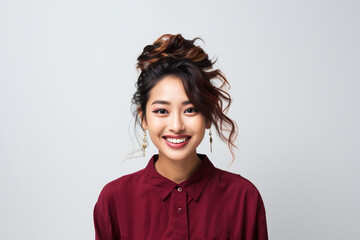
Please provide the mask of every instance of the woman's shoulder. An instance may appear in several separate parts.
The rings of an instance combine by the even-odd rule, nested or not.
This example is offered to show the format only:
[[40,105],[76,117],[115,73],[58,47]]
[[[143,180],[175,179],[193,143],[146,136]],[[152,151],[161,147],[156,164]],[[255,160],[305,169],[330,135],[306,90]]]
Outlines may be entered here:
[[144,169],[140,169],[142,170],[136,171],[136,172],[124,175],[116,179],[111,181],[105,185],[101,191],[100,196],[107,196],[119,193],[120,192],[124,193],[125,192],[129,190],[134,189],[134,185],[141,180],[142,177],[144,172]]
[[216,167],[215,181],[217,181],[218,182],[220,186],[222,186],[230,191],[235,192],[245,193],[249,194],[259,195],[259,191],[257,188],[251,181],[239,174],[217,168]]

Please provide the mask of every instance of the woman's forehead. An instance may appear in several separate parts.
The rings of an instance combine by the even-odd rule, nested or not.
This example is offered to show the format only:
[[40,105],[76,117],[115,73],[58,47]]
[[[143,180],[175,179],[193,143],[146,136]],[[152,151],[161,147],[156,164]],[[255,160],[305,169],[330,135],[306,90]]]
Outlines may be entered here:
[[167,103],[176,102],[184,103],[183,102],[189,101],[188,96],[187,96],[181,79],[175,76],[167,76],[162,79],[151,89],[149,99],[149,103],[152,104],[154,103],[152,102],[165,104]]

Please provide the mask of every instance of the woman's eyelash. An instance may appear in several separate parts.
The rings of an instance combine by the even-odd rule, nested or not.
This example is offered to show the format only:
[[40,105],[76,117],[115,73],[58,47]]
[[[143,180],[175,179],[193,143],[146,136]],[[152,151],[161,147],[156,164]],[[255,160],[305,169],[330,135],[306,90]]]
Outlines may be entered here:
[[185,112],[190,113],[198,112],[199,111],[195,108],[189,108],[185,110]]
[[[168,111],[164,109],[157,109],[151,112],[154,112],[152,113],[167,114],[168,112]],[[199,111],[195,108],[189,108],[185,110],[185,113],[195,113]]]
[[164,114],[169,112],[166,111],[168,110],[163,109],[157,109],[151,112],[156,113]]

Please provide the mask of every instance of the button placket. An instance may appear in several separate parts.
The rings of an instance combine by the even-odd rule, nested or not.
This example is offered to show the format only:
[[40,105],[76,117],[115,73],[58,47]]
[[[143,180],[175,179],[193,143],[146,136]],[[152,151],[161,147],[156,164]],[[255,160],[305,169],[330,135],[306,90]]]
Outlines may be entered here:
[[[178,211],[179,214],[183,213],[183,208],[179,206],[177,211]],[[181,187],[178,187],[177,189],[180,194],[183,190]]]
[[[178,213],[180,214],[184,211],[182,207],[179,206],[178,209]],[[178,187],[177,189],[180,194],[182,191],[182,187]]]
[[187,205],[187,195],[183,188],[182,189],[179,185],[176,189],[178,191],[173,191],[172,196],[173,194],[173,201],[174,201],[172,206],[173,208],[173,219],[173,227],[174,225],[173,232],[173,239],[176,240],[188,239],[188,226]]

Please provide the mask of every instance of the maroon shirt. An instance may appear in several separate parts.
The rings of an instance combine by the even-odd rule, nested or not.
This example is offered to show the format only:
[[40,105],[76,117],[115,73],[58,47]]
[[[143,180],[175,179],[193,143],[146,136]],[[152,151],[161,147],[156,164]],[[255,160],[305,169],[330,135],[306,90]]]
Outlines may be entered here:
[[205,155],[198,154],[203,163],[190,178],[178,184],[160,175],[156,170],[154,165],[159,155],[153,155],[146,168],[139,171],[119,178],[109,183],[104,187],[94,208],[94,220],[96,236],[96,240],[114,240],[121,239],[142,240],[149,239],[153,240],[168,239],[181,240],[185,239],[204,240],[217,239],[221,240],[230,239],[253,240],[268,240],[264,204],[258,191],[252,183],[239,175],[216,168]]

